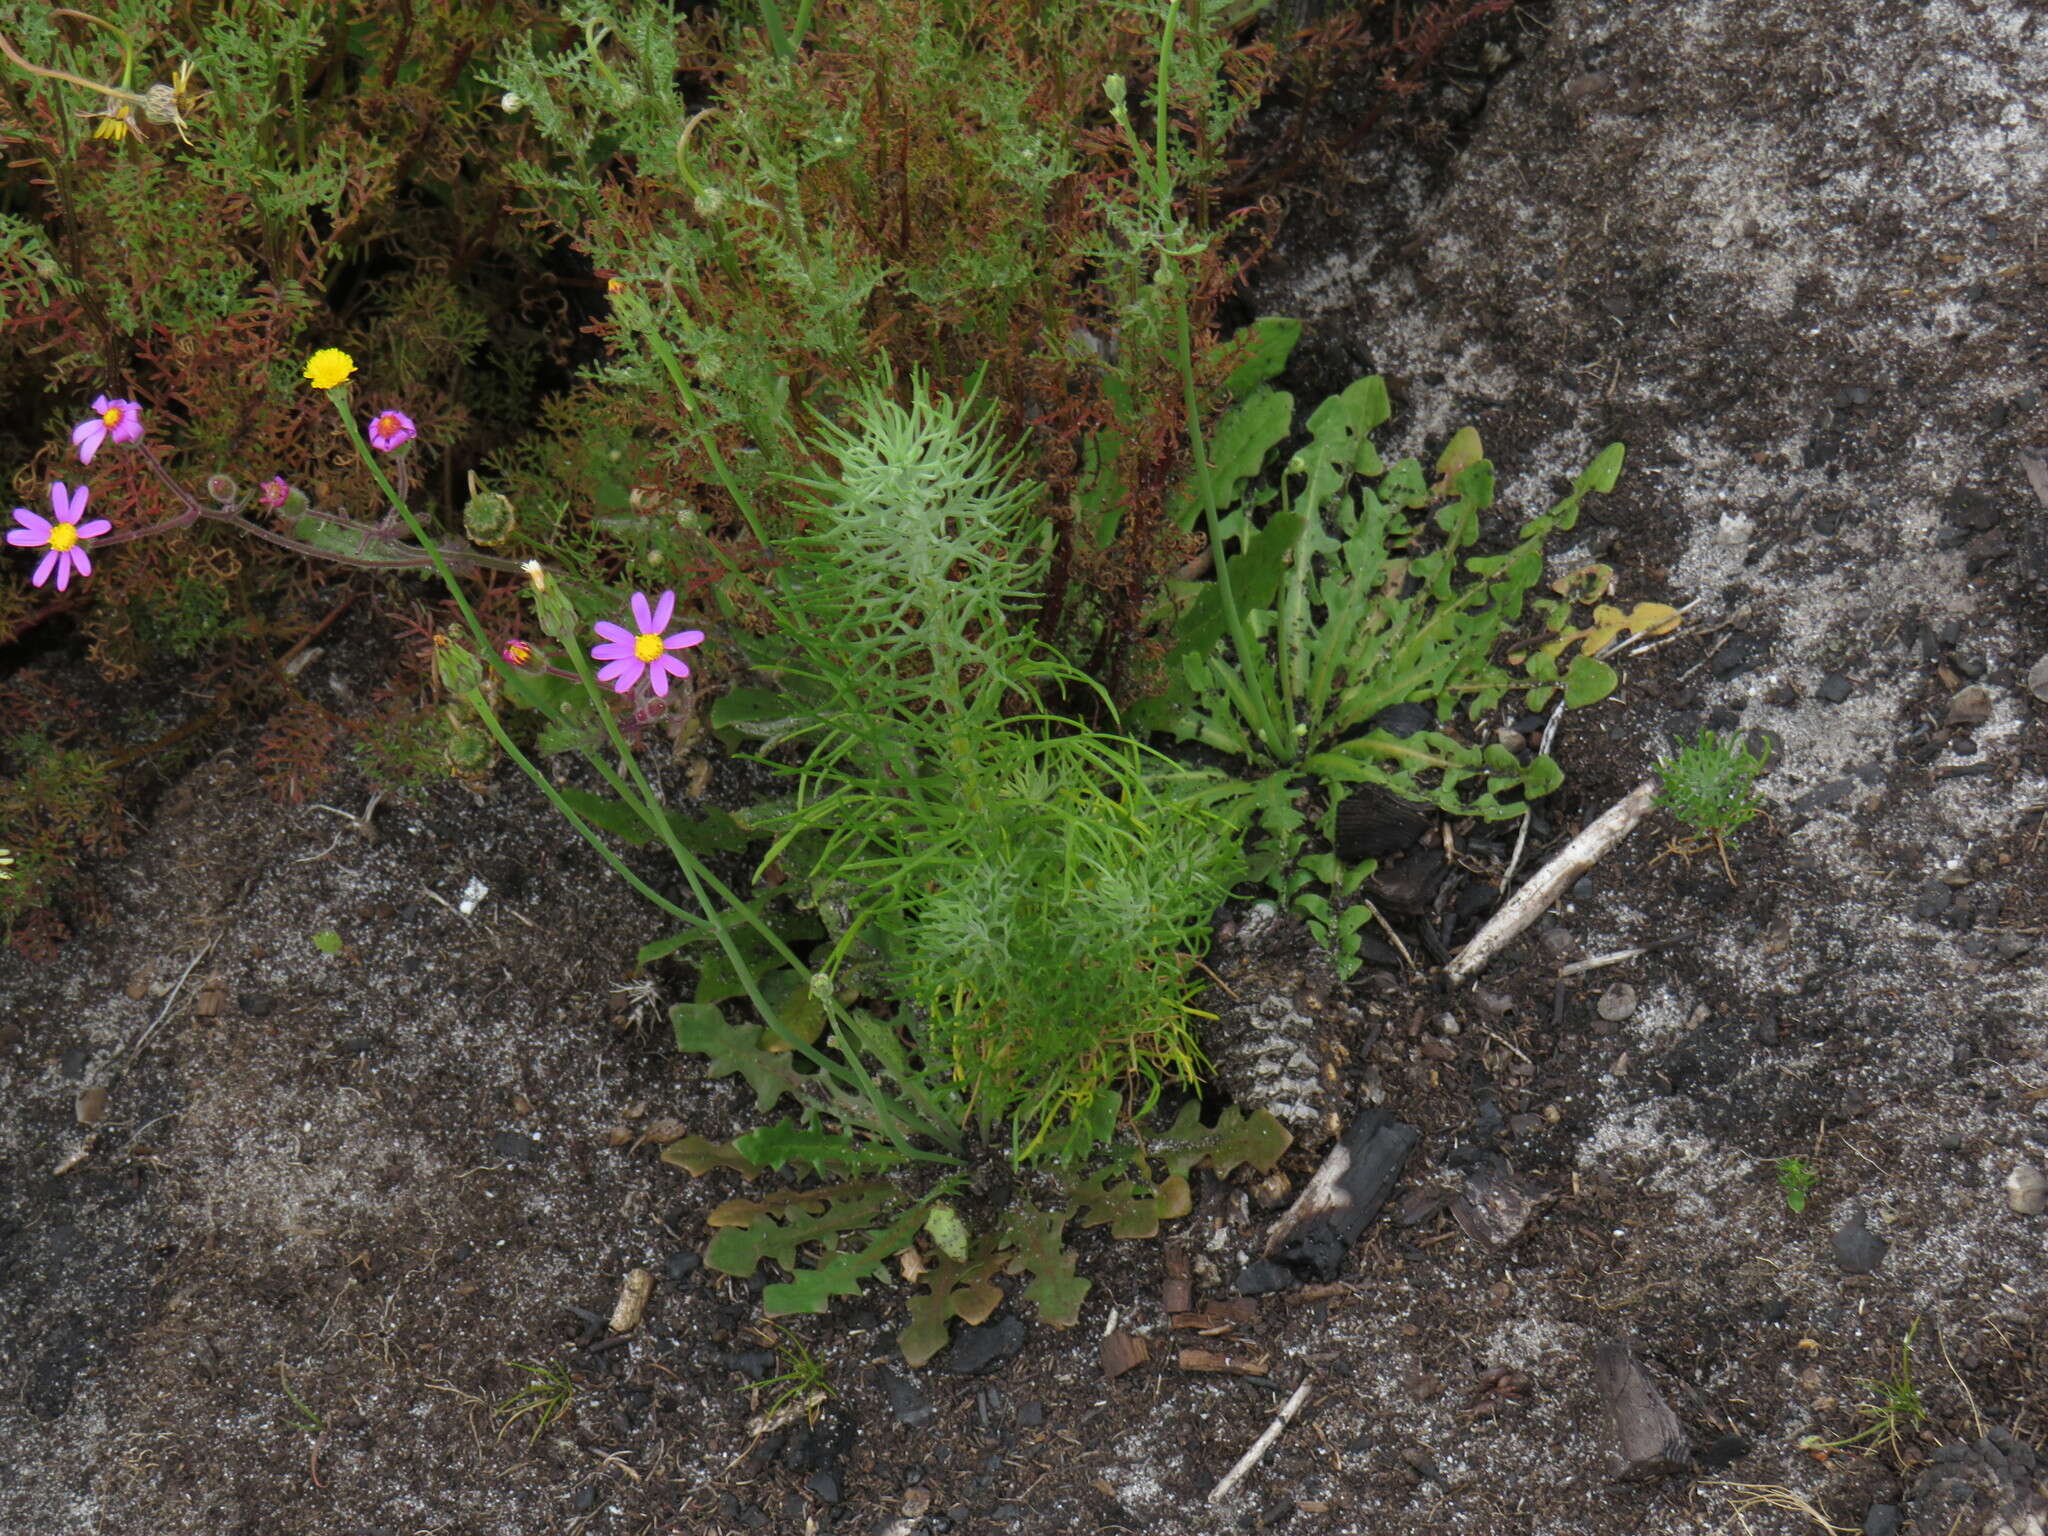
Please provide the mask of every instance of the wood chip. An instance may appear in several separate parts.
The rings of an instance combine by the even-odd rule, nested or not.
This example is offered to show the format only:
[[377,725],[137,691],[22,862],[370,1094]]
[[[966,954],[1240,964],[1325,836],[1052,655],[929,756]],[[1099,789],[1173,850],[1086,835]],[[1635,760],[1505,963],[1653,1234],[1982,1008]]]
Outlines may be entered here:
[[2033,490],[2044,509],[2048,509],[2048,457],[2023,451],[2018,455],[2025,474]]
[[209,1020],[217,1018],[222,1011],[227,994],[226,982],[220,977],[214,976],[208,978],[196,995],[193,1012],[195,1018]]
[[77,1123],[82,1126],[94,1126],[104,1117],[108,1096],[105,1086],[95,1084],[87,1087],[78,1094],[75,1104],[75,1114]]
[[1115,1329],[1103,1338],[1100,1350],[1101,1367],[1105,1378],[1113,1380],[1149,1360],[1149,1350],[1144,1340],[1121,1329]]
[[1180,1369],[1187,1372],[1233,1374],[1248,1376],[1266,1376],[1270,1367],[1270,1356],[1244,1351],[1227,1353],[1198,1348],[1186,1348],[1179,1351],[1178,1362]]
[[1678,1420],[1648,1372],[1636,1361],[1625,1343],[1608,1339],[1597,1346],[1594,1357],[1594,1372],[1614,1450],[1610,1472],[1617,1480],[1633,1481],[1682,1472],[1690,1466],[1690,1447]]
[[654,1286],[654,1278],[651,1272],[643,1268],[637,1268],[628,1272],[623,1281],[621,1291],[609,1324],[612,1334],[623,1334],[633,1329],[640,1323]]
[[1163,1309],[1170,1314],[1186,1313],[1192,1309],[1193,1294],[1190,1257],[1184,1248],[1174,1246],[1167,1248],[1164,1259],[1165,1275],[1161,1288]]

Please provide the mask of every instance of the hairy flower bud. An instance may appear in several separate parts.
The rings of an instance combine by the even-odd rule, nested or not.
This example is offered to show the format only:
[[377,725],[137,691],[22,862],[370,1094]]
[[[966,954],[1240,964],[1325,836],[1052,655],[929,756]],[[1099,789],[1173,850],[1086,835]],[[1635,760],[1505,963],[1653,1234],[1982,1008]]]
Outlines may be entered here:
[[207,495],[215,501],[224,505],[236,499],[239,489],[234,479],[224,474],[216,473],[206,477],[203,485]]
[[143,92],[142,111],[148,121],[158,124],[173,124],[180,121],[177,90],[171,83],[159,82],[150,86]]
[[478,688],[482,679],[482,664],[476,656],[447,634],[436,634],[434,641],[437,672],[443,685],[450,693],[460,696]]
[[491,547],[504,543],[517,528],[516,508],[509,498],[497,492],[477,491],[471,497],[463,511],[464,530],[469,539],[482,546]]

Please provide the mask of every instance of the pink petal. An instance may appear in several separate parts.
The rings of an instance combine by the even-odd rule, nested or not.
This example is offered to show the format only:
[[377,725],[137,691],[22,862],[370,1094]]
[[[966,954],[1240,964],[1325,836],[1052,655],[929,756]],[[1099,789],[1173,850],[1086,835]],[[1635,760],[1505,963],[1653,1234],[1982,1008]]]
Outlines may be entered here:
[[91,408],[96,415],[100,415],[112,407],[116,403],[109,397],[102,393],[93,400]]
[[111,531],[113,526],[109,520],[102,518],[77,525],[77,535],[82,540],[100,537]]
[[646,626],[646,632],[659,633],[665,630],[673,614],[676,602],[676,596],[673,590],[664,590],[655,606],[651,622]]
[[658,661],[649,668],[652,689],[656,696],[665,697],[669,690],[667,670]]
[[[40,587],[48,580],[53,570],[59,568],[59,555],[57,551],[51,550],[46,552],[31,578],[32,586]],[[60,569],[58,585],[60,592],[68,580],[68,564]]]
[[636,591],[632,595],[630,605],[635,624],[640,633],[652,632],[656,629],[648,601],[644,594]]
[[14,520],[22,525],[20,529],[8,531],[7,542],[18,547],[38,547],[48,543],[53,524],[49,521],[24,508],[16,508],[13,513]]
[[629,656],[612,658],[606,666],[600,669],[596,675],[600,682],[611,683],[632,669],[636,662]]
[[121,421],[111,430],[112,439],[117,443],[129,443],[140,439],[143,434],[143,429],[139,409],[130,404],[123,412]]
[[90,495],[90,486],[81,485],[75,492],[70,491],[64,482],[58,481],[52,484],[52,504],[59,522],[77,523],[84,512]]
[[68,552],[69,556],[78,575],[82,578],[90,575],[93,569],[89,556],[83,546],[77,546]]
[[679,678],[688,678],[692,673],[687,664],[672,656],[664,655],[651,664],[654,671],[664,671]]
[[690,630],[667,636],[664,643],[667,649],[672,650],[694,647],[702,643],[705,638],[704,631]]
[[633,643],[629,641],[615,641],[593,647],[590,653],[593,659],[604,661],[614,661],[633,658],[634,652]]
[[618,664],[620,669],[617,680],[614,684],[615,691],[622,694],[630,691],[640,680],[647,670],[646,664],[635,659],[625,660]]
[[89,465],[108,433],[103,423],[96,420],[83,424],[74,431],[72,442],[79,447],[79,462]]
[[594,630],[601,638],[619,644],[631,645],[635,637],[633,633],[620,626],[608,621],[597,621],[594,625]]

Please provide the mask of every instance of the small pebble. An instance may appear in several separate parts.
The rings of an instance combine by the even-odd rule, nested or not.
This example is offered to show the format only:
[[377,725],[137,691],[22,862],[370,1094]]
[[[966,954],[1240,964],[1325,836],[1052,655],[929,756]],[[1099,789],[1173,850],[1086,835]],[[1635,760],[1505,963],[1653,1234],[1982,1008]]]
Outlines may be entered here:
[[1836,704],[1844,702],[1852,695],[1852,685],[1849,679],[1841,672],[1828,673],[1816,689],[1816,695],[1825,702]]
[[2004,1183],[2009,1205],[2015,1213],[2025,1215],[2039,1215],[2048,1209],[2048,1175],[2032,1165],[2022,1164],[2014,1168]]
[[1637,995],[1634,988],[1626,983],[1617,983],[1604,991],[1598,999],[1596,1007],[1600,1017],[1611,1022],[1621,1022],[1630,1018],[1637,1009]]
[[1901,1528],[1902,1514],[1899,1506],[1885,1503],[1871,1505],[1866,1515],[1862,1528],[1863,1536],[1896,1536]]
[[2026,681],[2028,689],[2036,699],[2048,704],[2048,655],[2044,655],[2028,671]]
[[1974,684],[1961,689],[1952,696],[1944,724],[1949,725],[1976,725],[1987,721],[1991,717],[1993,702],[1989,690],[1982,686]]
[[1877,1269],[1882,1262],[1888,1249],[1888,1242],[1882,1237],[1867,1230],[1865,1212],[1859,1207],[1833,1236],[1831,1244],[1838,1267],[1846,1274],[1868,1274]]

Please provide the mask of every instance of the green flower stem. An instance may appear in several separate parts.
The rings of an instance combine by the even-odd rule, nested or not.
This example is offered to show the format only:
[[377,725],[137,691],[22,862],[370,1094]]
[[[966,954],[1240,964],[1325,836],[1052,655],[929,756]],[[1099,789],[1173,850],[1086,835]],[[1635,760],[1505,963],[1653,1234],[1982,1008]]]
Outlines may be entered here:
[[[899,1117],[910,1123],[911,1134],[924,1134],[951,1146],[958,1140],[908,1115],[872,1078],[836,1017],[832,1021],[832,1035],[841,1047],[843,1063],[837,1063],[788,1032],[766,1000],[727,925],[716,920],[713,930],[753,1004],[778,1038],[830,1075],[848,1068],[858,1084],[861,1100],[882,1119],[879,1128],[904,1155],[929,1160],[935,1156],[913,1148],[895,1123]],[[607,781],[665,843],[707,917],[721,911],[712,901],[713,893],[733,909],[745,910],[740,899],[679,841],[636,757],[629,749],[579,647],[568,648],[586,692],[599,702],[600,719],[639,791],[637,796],[625,794],[626,786],[609,766],[594,757],[590,759]],[[809,969],[766,924],[751,920],[782,961],[803,975]],[[821,1000],[828,1014],[836,1013],[837,1002]]]
[[[930,1161],[952,1160],[911,1146],[897,1121],[909,1122],[912,1134],[923,1134],[957,1149],[958,1138],[905,1113],[871,1078],[855,1049],[844,1049],[842,1065],[787,1032],[763,994],[721,908],[710,899],[712,890],[733,909],[744,910],[744,903],[681,844],[622,734],[580,648],[567,645],[586,693],[595,701],[608,736],[640,790],[633,795],[615,773],[592,753],[589,759],[629,807],[662,839],[684,876],[750,1000],[770,1029],[790,1048],[834,1078],[849,1068],[859,1087],[861,1104],[873,1114],[876,1128],[907,1158]],[[454,599],[486,664],[505,677],[516,675],[502,658],[439,550],[374,458],[348,406],[345,387],[329,391],[357,451],[417,541],[431,555],[436,570]],[[654,894],[632,876],[566,804],[538,768],[513,745],[487,705],[484,713],[494,736],[576,830],[643,894]],[[802,972],[806,967],[768,926],[750,918],[785,963]],[[856,1105],[841,1105],[843,1117],[865,1121]],[[655,896],[658,905],[691,921],[699,920]],[[844,1043],[844,1032],[835,1019],[832,1033]]]
[[704,422],[701,410],[683,372],[680,360],[667,340],[651,324],[641,333],[655,352],[672,383],[686,412],[698,426],[700,439],[722,485],[741,513],[757,543],[765,549],[768,545],[751,501],[738,487],[716,444],[714,431]]

